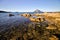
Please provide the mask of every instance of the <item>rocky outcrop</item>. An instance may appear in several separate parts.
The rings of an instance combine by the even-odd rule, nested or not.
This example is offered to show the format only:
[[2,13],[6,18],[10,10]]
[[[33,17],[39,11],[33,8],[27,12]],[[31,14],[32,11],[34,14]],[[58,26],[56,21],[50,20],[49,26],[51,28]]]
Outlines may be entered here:
[[42,17],[31,17],[29,18],[31,21],[40,22],[44,21],[46,20]]
[[21,16],[28,17],[30,17],[32,15],[28,13],[23,13],[25,14],[21,14]]
[[15,16],[13,14],[9,14],[9,16]]

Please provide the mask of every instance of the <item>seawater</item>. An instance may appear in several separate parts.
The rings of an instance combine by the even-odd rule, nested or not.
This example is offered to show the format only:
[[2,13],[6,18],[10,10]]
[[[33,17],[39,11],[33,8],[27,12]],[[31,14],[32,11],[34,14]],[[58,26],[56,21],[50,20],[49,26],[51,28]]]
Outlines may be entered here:
[[[30,20],[22,16],[20,16],[20,13],[0,13],[0,31],[10,27],[10,26],[14,25],[18,26],[18,25],[26,22],[30,22]],[[10,18],[9,14],[13,14],[15,16],[11,16]]]

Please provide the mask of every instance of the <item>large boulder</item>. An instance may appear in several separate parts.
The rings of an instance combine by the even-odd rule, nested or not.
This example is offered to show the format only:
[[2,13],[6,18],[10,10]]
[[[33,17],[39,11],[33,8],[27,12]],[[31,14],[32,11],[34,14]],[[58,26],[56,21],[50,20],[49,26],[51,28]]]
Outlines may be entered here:
[[15,16],[13,14],[9,14],[9,16]]

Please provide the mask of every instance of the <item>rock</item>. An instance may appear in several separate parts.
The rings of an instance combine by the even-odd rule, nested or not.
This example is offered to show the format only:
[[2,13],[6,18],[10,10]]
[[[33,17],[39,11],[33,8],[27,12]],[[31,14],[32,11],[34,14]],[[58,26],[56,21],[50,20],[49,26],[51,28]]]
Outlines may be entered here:
[[40,22],[42,22],[46,20],[42,17],[31,17],[29,18],[31,21]]
[[9,14],[9,16],[15,16],[13,14]]
[[25,14],[21,14],[21,16],[28,17],[30,17],[32,15],[28,13],[23,13]]
[[53,40],[57,40],[59,39],[55,36],[53,35],[48,39]]

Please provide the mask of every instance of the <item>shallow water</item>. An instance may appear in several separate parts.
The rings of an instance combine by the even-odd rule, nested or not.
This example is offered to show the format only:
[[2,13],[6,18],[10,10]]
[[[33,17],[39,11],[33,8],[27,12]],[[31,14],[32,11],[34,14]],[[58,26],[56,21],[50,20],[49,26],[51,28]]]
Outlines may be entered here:
[[16,14],[18,13],[14,14],[16,13],[11,13],[16,16],[13,16],[9,17],[9,13],[0,13],[0,31],[4,30],[4,29],[8,28],[13,25],[16,25],[17,26],[22,23],[28,22],[29,23],[30,22],[29,19],[26,18],[19,15]]

